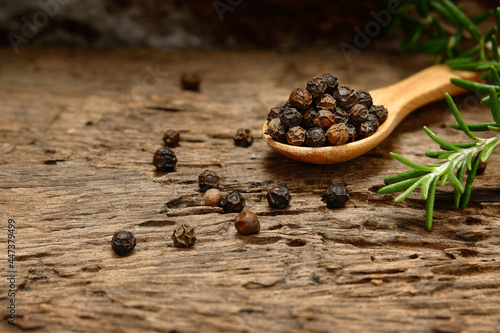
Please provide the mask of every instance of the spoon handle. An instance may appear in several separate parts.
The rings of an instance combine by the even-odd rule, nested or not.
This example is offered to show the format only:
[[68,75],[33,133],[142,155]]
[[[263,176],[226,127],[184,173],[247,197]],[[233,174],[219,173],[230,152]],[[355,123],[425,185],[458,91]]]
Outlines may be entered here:
[[465,91],[449,82],[451,78],[461,78],[471,80],[477,80],[479,75],[477,72],[456,71],[451,69],[445,65],[435,65],[416,73],[405,79],[394,84],[371,92],[374,104],[382,104],[390,111],[387,120],[391,127],[390,132],[394,129],[394,127],[410,113],[415,110],[427,104],[444,98],[444,94],[456,95]]

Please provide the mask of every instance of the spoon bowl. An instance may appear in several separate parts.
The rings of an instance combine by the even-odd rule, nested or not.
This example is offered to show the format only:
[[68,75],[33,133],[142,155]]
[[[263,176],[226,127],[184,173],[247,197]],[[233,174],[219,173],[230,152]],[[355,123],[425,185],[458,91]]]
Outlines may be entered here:
[[265,133],[269,125],[267,121],[264,125],[262,134],[264,140],[272,149],[285,156],[303,162],[315,164],[334,164],[348,161],[366,153],[381,143],[408,114],[424,105],[444,98],[446,92],[453,96],[466,91],[450,83],[450,78],[460,78],[477,81],[478,73],[452,70],[447,65],[436,65],[425,69],[395,84],[370,92],[374,105],[384,105],[388,111],[387,119],[382,123],[374,134],[368,138],[338,146],[314,147],[295,146],[277,142]]

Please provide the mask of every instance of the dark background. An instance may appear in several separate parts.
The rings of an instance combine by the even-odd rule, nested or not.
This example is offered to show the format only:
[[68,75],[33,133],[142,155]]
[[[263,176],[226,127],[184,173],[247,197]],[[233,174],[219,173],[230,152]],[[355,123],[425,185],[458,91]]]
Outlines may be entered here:
[[[55,16],[49,18],[47,24],[42,24],[34,36],[28,39],[30,45],[89,46],[107,48],[124,47],[181,48],[249,48],[273,48],[287,51],[296,48],[337,48],[341,41],[352,41],[355,34],[353,27],[363,28],[367,21],[374,20],[369,11],[386,8],[386,0],[358,1],[325,1],[318,0],[308,1],[250,0],[232,1],[239,4],[224,12],[222,22],[214,6],[215,1],[205,0],[175,1],[139,0],[0,0],[0,43],[9,45],[7,36],[11,32],[22,36],[22,30],[27,21],[32,22],[37,13],[41,11],[40,1],[48,3],[58,1],[62,2]],[[465,7],[468,13],[475,14],[498,5],[499,1],[483,0],[481,1],[458,1]],[[370,46],[381,46],[375,41]],[[225,0],[221,3],[230,3]]]

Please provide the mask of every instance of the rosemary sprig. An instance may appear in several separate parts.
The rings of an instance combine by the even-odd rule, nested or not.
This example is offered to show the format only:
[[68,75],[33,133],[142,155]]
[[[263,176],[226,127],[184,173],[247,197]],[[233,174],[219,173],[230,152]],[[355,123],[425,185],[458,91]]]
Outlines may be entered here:
[[[500,65],[497,34],[500,29],[500,6],[495,12],[497,24],[484,35],[476,25],[490,16],[494,11],[488,11],[474,18],[469,18],[459,7],[449,0],[427,0],[417,1],[405,0],[404,9],[397,21],[402,26],[405,33],[402,49],[414,51],[422,51],[436,56],[435,62],[446,62],[451,68],[463,70],[486,71],[480,78],[487,79],[489,83],[481,83],[460,79],[451,79],[452,83],[469,91],[487,96],[482,99],[481,103],[490,105],[493,122],[466,124],[451,96],[446,94],[446,100],[457,122],[451,125],[452,129],[460,130],[473,141],[462,143],[450,143],[439,137],[425,126],[424,130],[439,146],[442,151],[426,152],[427,156],[441,161],[426,165],[420,165],[394,153],[391,156],[412,169],[383,179],[386,186],[378,190],[380,194],[403,192],[394,200],[399,201],[406,198],[420,186],[421,198],[426,200],[426,229],[430,231],[432,227],[434,206],[437,185],[444,186],[449,182],[453,188],[456,208],[464,209],[470,201],[473,183],[479,163],[487,161],[500,143],[500,134],[487,139],[478,137],[473,133],[487,131],[500,132],[500,76],[498,72]],[[473,46],[465,47],[467,39],[473,42]]]

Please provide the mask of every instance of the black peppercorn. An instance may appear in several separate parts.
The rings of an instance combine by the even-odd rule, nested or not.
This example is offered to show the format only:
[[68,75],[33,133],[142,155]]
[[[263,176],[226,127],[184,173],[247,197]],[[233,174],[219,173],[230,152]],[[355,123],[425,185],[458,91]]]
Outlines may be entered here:
[[175,247],[184,248],[192,247],[195,243],[197,239],[193,228],[186,224],[181,224],[176,227],[172,235],[172,239]]
[[347,123],[349,119],[349,116],[347,112],[342,109],[337,107],[334,113],[335,122],[336,124],[343,123]]
[[127,231],[118,231],[113,235],[112,240],[112,248],[116,254],[120,256],[124,256],[128,254],[133,251],[136,245],[136,238],[131,232]]
[[248,147],[252,145],[253,141],[253,137],[251,133],[250,129],[245,129],[239,128],[241,129],[238,129],[233,139],[234,139],[234,143],[236,146],[243,147]]
[[349,123],[346,124],[346,125],[348,129],[349,137],[348,142],[354,142],[357,138],[357,131],[355,126]]
[[177,163],[177,158],[175,154],[171,149],[167,148],[160,148],[162,149],[158,149],[154,155],[153,159],[153,163],[157,170],[161,172],[172,171],[175,167]]
[[196,74],[192,73],[186,73],[181,75],[181,86],[183,90],[199,91],[200,89],[200,85],[201,81],[200,77]]
[[217,173],[211,170],[205,170],[205,171],[201,173],[198,177],[198,184],[202,192],[206,192],[208,190],[212,188],[218,188],[220,183],[220,178],[217,174]]
[[271,208],[282,209],[287,208],[291,200],[291,196],[285,186],[277,186],[279,187],[274,187],[269,190],[267,194],[267,199],[268,203]]
[[233,192],[224,197],[221,204],[223,209],[225,213],[240,212],[242,211],[246,204],[245,200],[241,194],[237,192]]
[[294,126],[296,127],[293,127],[288,131],[286,136],[288,144],[296,146],[300,146],[300,145],[304,144],[306,135],[306,130],[299,126]]
[[366,107],[366,106],[359,104],[355,104],[357,105],[352,106],[349,111],[349,121],[355,125],[359,125],[367,120],[367,117],[369,113],[367,108]]
[[327,188],[325,193],[322,197],[322,201],[325,202],[328,208],[336,208],[343,207],[349,199],[349,195],[347,190],[345,186],[341,185],[332,185]]
[[315,99],[319,97],[324,93],[328,86],[327,83],[324,78],[320,77],[312,77],[307,83],[307,89]]
[[248,235],[260,232],[260,223],[258,218],[256,214],[250,211],[241,211],[235,219],[235,227],[238,233],[242,235]]
[[369,109],[372,106],[373,102],[371,95],[367,92],[363,90],[359,90],[357,91],[358,99],[357,104],[360,104],[365,106]]
[[371,122],[367,121],[363,123],[362,123],[359,128],[357,132],[359,138],[361,139],[366,138],[374,134],[375,132],[375,130]]
[[279,117],[281,113],[282,108],[280,107],[274,107],[273,109],[272,107],[267,117],[267,121],[271,121],[272,119],[279,118]]
[[335,118],[333,114],[333,113],[328,110],[319,110],[314,122],[316,126],[323,128],[321,129],[326,129],[330,127],[335,124]]
[[303,116],[302,123],[301,123],[303,128],[308,129],[311,127],[315,127],[316,126],[314,122],[315,119],[318,114],[318,110],[314,109],[315,108],[310,108],[305,112]]
[[287,131],[285,127],[281,124],[281,122],[279,118],[275,118],[270,121],[269,124],[268,129],[264,132],[268,135],[271,136],[272,139],[278,142],[285,143],[286,143],[286,135]]
[[286,128],[290,128],[299,125],[302,119],[302,115],[301,114],[297,109],[290,107],[285,107],[282,112],[280,116],[280,120],[282,125]]
[[381,124],[384,122],[388,115],[388,110],[382,105],[374,105],[370,107],[369,112],[369,113],[374,114],[376,115],[378,119],[380,124]]
[[326,135],[324,131],[321,128],[317,127],[311,127],[306,133],[306,138],[305,142],[307,146],[314,147],[319,147],[323,146],[326,140]]
[[347,127],[344,123],[340,123],[342,124],[337,124],[333,125],[327,130],[326,135],[328,140],[331,144],[335,146],[344,144],[348,141],[349,137],[349,131]]
[[338,79],[334,75],[327,73],[326,73],[321,76],[325,81],[327,84],[327,88],[324,92],[330,94],[334,95],[333,94],[336,89],[338,85]]
[[376,115],[372,114],[368,114],[366,121],[370,122],[372,125],[375,131],[378,129],[379,125],[379,121]]
[[355,105],[358,99],[358,98],[357,94],[355,90],[348,86],[340,86],[340,84],[335,92],[335,96],[334,96],[337,101],[337,104],[341,107],[345,109],[348,109]]
[[311,106],[312,102],[312,96],[309,92],[308,90],[301,88],[297,88],[291,93],[288,101],[291,107],[300,110],[305,110],[309,108]]
[[330,110],[328,111],[334,112],[336,107],[336,101],[332,96],[328,94],[325,94],[321,96],[321,98],[317,101],[316,105],[318,110],[323,109]]
[[178,146],[180,139],[180,134],[178,131],[171,129],[170,129],[166,131],[163,136],[162,139],[167,147],[174,147]]

